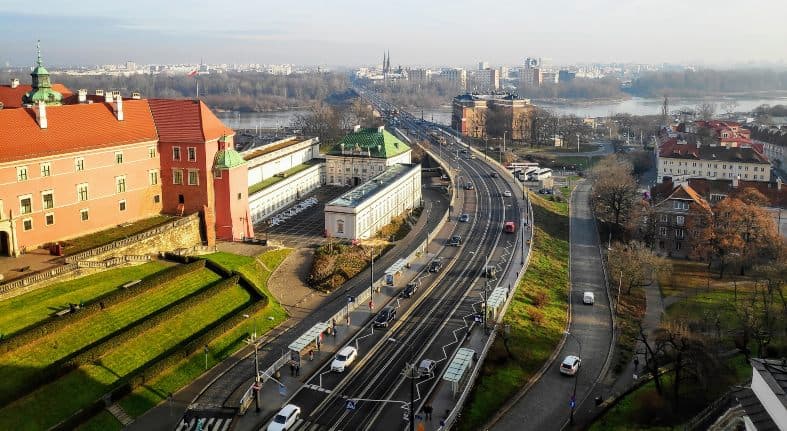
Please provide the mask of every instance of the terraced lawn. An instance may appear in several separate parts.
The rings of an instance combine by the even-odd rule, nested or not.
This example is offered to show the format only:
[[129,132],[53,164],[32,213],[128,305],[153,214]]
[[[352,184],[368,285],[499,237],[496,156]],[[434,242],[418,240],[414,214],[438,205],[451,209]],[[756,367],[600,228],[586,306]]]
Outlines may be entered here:
[[206,299],[174,317],[160,323],[139,336],[119,344],[105,354],[98,363],[83,366],[50,384],[43,387],[0,410],[0,429],[28,430],[47,429],[99,398],[121,379],[131,374],[169,349],[216,322],[223,320],[240,307],[252,300],[248,292],[237,286]]
[[66,356],[82,349],[94,342],[127,326],[208,285],[219,280],[219,276],[207,269],[201,269],[192,273],[184,275],[160,287],[106,309],[82,320],[76,322],[55,333],[49,334],[28,345],[7,353],[0,358],[0,394],[4,395],[15,392],[26,385],[26,379],[34,374],[40,369]]
[[0,302],[0,334],[10,335],[22,329],[44,320],[56,311],[67,308],[69,303],[75,303],[88,302],[115,290],[127,282],[143,278],[168,268],[169,264],[156,261],[145,264],[111,270],[64,282],[59,283],[43,288]]

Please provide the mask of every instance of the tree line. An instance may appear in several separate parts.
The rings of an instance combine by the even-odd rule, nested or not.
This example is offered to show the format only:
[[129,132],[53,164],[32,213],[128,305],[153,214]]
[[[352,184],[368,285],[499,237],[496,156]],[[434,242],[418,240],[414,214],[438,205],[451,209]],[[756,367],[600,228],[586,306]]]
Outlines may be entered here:
[[663,71],[646,73],[632,81],[631,86],[626,90],[632,94],[644,97],[659,97],[664,95],[688,97],[737,93],[748,93],[781,90],[787,90],[787,71],[781,71],[766,69],[727,70],[706,70]]
[[628,97],[620,88],[620,83],[615,77],[606,77],[601,79],[576,78],[570,81],[555,83],[546,83],[539,87],[529,87],[522,84],[518,85],[518,91],[521,96],[534,99],[581,99],[585,100],[596,99],[620,99]]
[[[61,83],[73,91],[84,88],[91,93],[96,89],[119,90],[125,95],[137,91],[145,98],[192,98],[196,96],[198,81],[200,97],[213,108],[251,112],[278,110],[305,106],[317,101],[322,101],[332,93],[344,91],[349,85],[344,74],[334,73],[310,73],[286,75],[274,75],[252,72],[226,72],[189,77],[185,75],[149,74],[125,76],[103,75],[81,76],[53,73],[52,82]],[[7,82],[13,77],[8,73],[0,73],[0,82]]]

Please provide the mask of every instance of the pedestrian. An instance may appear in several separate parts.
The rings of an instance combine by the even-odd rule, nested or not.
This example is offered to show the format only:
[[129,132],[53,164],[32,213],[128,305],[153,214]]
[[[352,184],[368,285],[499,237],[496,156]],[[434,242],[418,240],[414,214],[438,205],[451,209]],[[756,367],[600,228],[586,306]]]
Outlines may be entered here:
[[636,355],[633,361],[635,369],[636,372],[638,369],[639,364],[639,360],[637,356]]
[[295,366],[291,361],[289,364],[291,375],[292,376],[296,375],[295,374]]
[[318,339],[316,343],[316,347],[318,352],[320,351],[321,343],[319,339]]
[[295,375],[296,377],[300,375],[300,364],[296,364],[295,367]]
[[314,357],[314,351],[312,348],[309,352],[309,360],[312,361],[313,361]]
[[424,407],[424,411],[426,419],[426,420],[431,421],[432,419],[432,413],[433,409],[431,405],[427,405]]

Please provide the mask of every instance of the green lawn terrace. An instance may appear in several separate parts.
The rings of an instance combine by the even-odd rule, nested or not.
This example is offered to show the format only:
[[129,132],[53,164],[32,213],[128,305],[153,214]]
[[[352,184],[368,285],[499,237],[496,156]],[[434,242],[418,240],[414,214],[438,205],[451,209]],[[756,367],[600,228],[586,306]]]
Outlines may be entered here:
[[[157,262],[114,270],[68,282],[60,283],[0,303],[4,323],[13,337],[46,327],[54,330],[0,352],[0,429],[45,430],[71,418],[77,412],[89,412],[88,419],[79,429],[121,429],[120,424],[101,407],[101,398],[117,388],[130,387],[131,392],[119,401],[134,418],[163,400],[164,394],[178,390],[205,371],[203,344],[210,344],[209,366],[213,366],[243,346],[243,340],[251,331],[252,323],[263,334],[286,319],[286,312],[277,302],[271,301],[267,288],[268,277],[291,250],[272,250],[256,257],[217,253],[185,265]],[[66,307],[69,302],[91,304],[102,302],[103,307],[79,310],[64,324],[51,325],[53,312]],[[123,284],[140,279],[145,287],[134,293],[133,288],[121,289]],[[78,422],[69,422],[69,427],[77,426]]]

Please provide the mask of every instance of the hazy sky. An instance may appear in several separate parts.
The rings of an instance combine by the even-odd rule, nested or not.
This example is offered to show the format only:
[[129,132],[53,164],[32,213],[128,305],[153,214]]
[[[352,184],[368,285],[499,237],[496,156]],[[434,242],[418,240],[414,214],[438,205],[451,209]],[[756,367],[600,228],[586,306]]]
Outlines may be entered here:
[[140,63],[196,63],[203,57],[207,63],[283,63],[340,65],[379,64],[384,50],[390,50],[393,65],[470,65],[484,59],[495,65],[519,65],[526,56],[550,57],[556,63],[593,62],[662,62],[704,64],[784,63],[786,56],[787,26],[782,22],[787,13],[787,3],[782,0],[518,0],[487,1],[479,0],[394,0],[384,1],[310,0],[274,1],[140,0],[128,1],[86,0],[34,1],[0,0],[0,64],[27,65],[34,61],[36,39],[41,39],[45,62],[49,65],[119,63],[129,59]]

